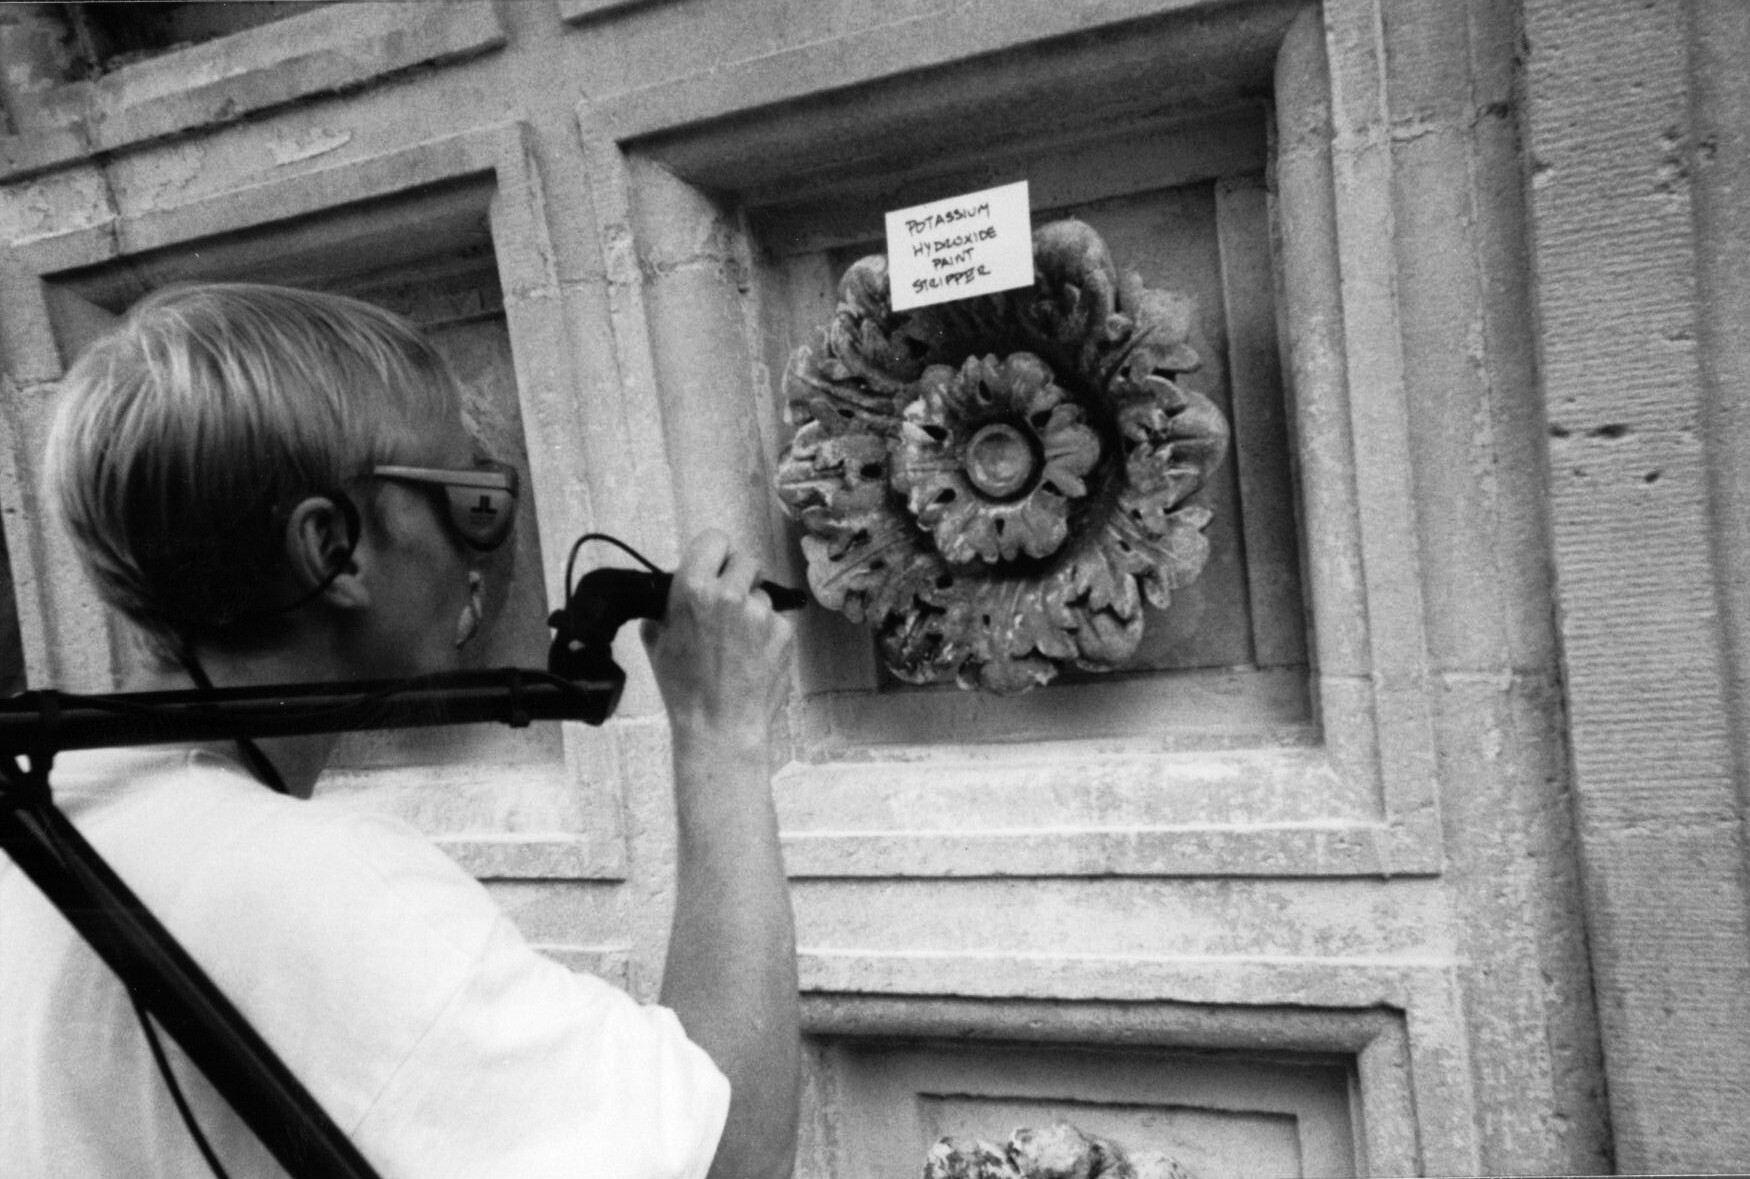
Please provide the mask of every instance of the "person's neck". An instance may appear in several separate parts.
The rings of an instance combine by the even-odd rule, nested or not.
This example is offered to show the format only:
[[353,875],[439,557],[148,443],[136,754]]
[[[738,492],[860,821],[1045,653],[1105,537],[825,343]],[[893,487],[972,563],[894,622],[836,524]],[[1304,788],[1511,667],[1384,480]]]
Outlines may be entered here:
[[[323,661],[296,650],[269,651],[242,656],[198,645],[193,654],[214,688],[249,687],[340,679]],[[309,799],[338,739],[336,734],[319,733],[305,736],[259,739],[256,744],[278,773],[290,796]],[[196,686],[190,674],[181,668],[163,666],[143,669],[130,679],[129,691],[187,690]],[[221,740],[189,746],[235,761],[243,761],[235,741]]]

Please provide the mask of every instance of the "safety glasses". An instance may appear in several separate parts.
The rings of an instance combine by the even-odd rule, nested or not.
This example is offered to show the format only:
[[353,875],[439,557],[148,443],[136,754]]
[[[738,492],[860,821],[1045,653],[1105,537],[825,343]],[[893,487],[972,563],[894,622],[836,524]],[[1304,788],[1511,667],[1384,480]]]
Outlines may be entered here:
[[443,469],[392,465],[376,466],[370,473],[374,477],[421,485],[442,490],[449,521],[464,544],[477,551],[491,551],[501,546],[509,536],[514,525],[519,483],[517,470],[508,464],[482,459],[470,470]]

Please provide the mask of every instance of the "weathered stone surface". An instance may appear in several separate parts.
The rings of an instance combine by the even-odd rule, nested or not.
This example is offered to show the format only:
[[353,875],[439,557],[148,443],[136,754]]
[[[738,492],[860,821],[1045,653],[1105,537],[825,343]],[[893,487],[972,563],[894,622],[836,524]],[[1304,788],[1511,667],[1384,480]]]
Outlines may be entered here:
[[1042,1127],[1017,1129],[1004,1147],[985,1142],[944,1138],[929,1150],[924,1164],[923,1179],[1195,1179],[1191,1171],[1171,1157],[1156,1151],[1135,1161],[1115,1141],[1086,1135],[1065,1121]]
[[[20,121],[26,143],[37,138],[37,126],[57,144],[65,144],[68,131],[86,151],[123,149],[196,128],[203,129],[303,98],[315,98],[424,64],[465,58],[502,46],[505,35],[491,4],[469,0],[440,6],[401,2],[369,5],[351,12],[324,5],[272,25],[248,28],[214,40],[148,56],[90,80],[70,75],[38,101],[49,108]],[[65,160],[60,152],[8,149],[0,139],[0,159],[14,176]]]
[[1617,1165],[1626,1172],[1739,1170],[1750,1157],[1750,1125],[1739,1114],[1750,1078],[1750,883],[1745,877],[1746,625],[1742,386],[1750,351],[1736,317],[1750,289],[1742,219],[1718,214],[1741,206],[1750,168],[1741,132],[1750,111],[1740,59],[1750,48],[1750,10],[1737,3],[1655,3],[1640,11],[1631,37],[1598,10],[1535,0],[1525,5],[1532,244],[1548,442],[1548,482],[1577,816]]
[[[783,577],[799,570],[769,496],[783,394],[774,378],[806,297],[773,289],[770,251],[804,250],[816,279],[870,249],[883,207],[1029,174],[1042,210],[1098,207],[1158,190],[1239,195],[1208,248],[1272,279],[1276,300],[1201,288],[1199,309],[1281,328],[1290,462],[1241,444],[1227,460],[1241,490],[1291,482],[1274,562],[1299,545],[1313,673],[1299,677],[1292,641],[1262,689],[1235,672],[1246,645],[1199,672],[1112,678],[1029,696],[857,692],[876,672],[824,642],[800,653],[818,735],[778,781],[801,922],[804,984],[840,1038],[1024,1042],[1066,1061],[1089,1045],[1175,1044],[1211,1055],[1323,1053],[1350,1063],[1369,1165],[1387,1173],[1593,1172],[1623,1169],[1741,1166],[1746,977],[1742,830],[1750,547],[1746,450],[1745,73],[1750,14],[1737,0],[1659,0],[1626,22],[1559,0],[1328,0],[896,3],[559,0],[555,4],[329,5],[239,38],[136,62],[103,81],[49,88],[0,142],[0,354],[6,370],[0,507],[32,676],[99,689],[125,661],[35,500],[42,430],[77,319],[63,299],[109,267],[136,293],[164,279],[381,268],[462,247],[499,275],[550,595],[568,538],[602,525],[667,561],[703,522],[726,526]],[[630,635],[623,729],[565,735],[563,766],[469,765],[450,776],[456,798],[407,802],[500,897],[531,937],[567,961],[657,994],[674,849],[659,701]],[[881,363],[827,379],[818,346],[809,394],[863,423],[924,374],[912,337],[859,331],[843,340]],[[858,508],[896,469],[892,451],[822,427],[799,495]],[[934,518],[974,553],[1052,549],[1055,508]],[[1044,468],[1027,435],[977,427],[968,486],[999,502]],[[924,560],[879,583],[850,570],[825,591],[882,614],[934,591],[940,568]],[[1056,385],[1059,490],[1090,482],[1080,428]],[[1223,356],[1218,331],[1205,359],[1241,393],[1271,358]],[[911,488],[925,506],[948,481],[918,440]],[[1606,1128],[1587,947],[1600,995],[1613,1120]],[[848,1098],[817,1076],[815,1121],[845,1124]],[[765,212],[794,208],[806,242],[762,238]],[[1098,268],[1079,271],[1093,309],[1128,296]],[[1158,443],[1153,392],[1125,425],[1145,449]],[[941,377],[939,404],[912,424],[950,429],[958,391]],[[397,233],[343,227],[387,208],[411,210]],[[1084,585],[1128,606],[1122,570],[1108,565]],[[1130,640],[1116,625],[1085,630],[1099,658]],[[375,785],[411,796],[416,775],[395,770]],[[1275,99],[1274,141],[1254,104]]]
[[1106,672],[1124,664],[1142,641],[1144,601],[1159,611],[1203,570],[1209,509],[1187,503],[1225,456],[1230,428],[1214,403],[1171,379],[1199,363],[1189,343],[1191,307],[1185,298],[1149,289],[1135,273],[1119,273],[1098,233],[1068,219],[1034,231],[1035,287],[897,313],[889,308],[885,257],[866,257],[846,271],[834,319],[793,356],[784,384],[796,433],[777,471],[778,496],[803,529],[811,586],[820,602],[874,628],[890,671],[911,683],[948,681],[1003,695],[1048,683],[1064,667]]

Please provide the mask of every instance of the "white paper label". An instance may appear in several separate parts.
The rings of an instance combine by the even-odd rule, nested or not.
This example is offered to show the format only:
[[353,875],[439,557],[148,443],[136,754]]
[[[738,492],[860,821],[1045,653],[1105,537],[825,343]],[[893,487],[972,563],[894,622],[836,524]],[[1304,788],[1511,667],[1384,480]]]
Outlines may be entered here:
[[1028,182],[1015,183],[886,213],[887,252],[892,309],[903,310],[1032,285],[1034,277]]

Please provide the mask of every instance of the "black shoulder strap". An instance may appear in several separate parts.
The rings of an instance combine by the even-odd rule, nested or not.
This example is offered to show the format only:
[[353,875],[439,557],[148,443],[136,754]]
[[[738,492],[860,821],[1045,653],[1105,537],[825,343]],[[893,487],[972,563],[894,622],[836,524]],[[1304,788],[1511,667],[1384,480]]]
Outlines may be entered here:
[[[240,755],[255,777],[275,792],[283,795],[288,793],[288,789],[277,768],[255,742],[247,737],[239,737],[234,739]],[[180,658],[185,670],[197,688],[203,692],[211,693],[216,689],[189,644],[184,643],[180,649]]]
[[53,751],[38,750],[20,767],[9,758],[0,758],[0,846],[167,1031],[291,1176],[331,1179],[377,1179],[376,1172],[268,1044],[53,803],[47,782]]

